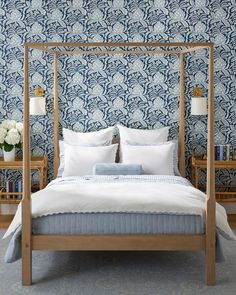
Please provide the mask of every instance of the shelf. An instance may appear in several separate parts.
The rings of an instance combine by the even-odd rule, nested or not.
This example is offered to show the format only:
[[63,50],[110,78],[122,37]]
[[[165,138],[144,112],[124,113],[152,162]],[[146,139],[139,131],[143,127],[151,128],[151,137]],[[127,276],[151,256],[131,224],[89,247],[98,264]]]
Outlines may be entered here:
[[[214,162],[215,166],[215,169],[236,169],[236,160],[215,160]],[[192,156],[192,165],[193,167],[197,167],[202,169],[206,169],[207,167],[207,161],[206,159],[202,159],[202,156],[198,156],[194,155],[196,156]]]
[[217,192],[215,193],[216,197],[216,200],[219,202],[236,202],[236,192]]
[[[215,194],[216,201],[223,203],[226,202],[236,202],[236,190],[234,191],[216,191]],[[220,186],[216,186],[216,188],[231,188],[231,186],[227,185],[218,185]],[[205,193],[206,193],[206,188],[202,186],[199,186],[199,189]],[[232,187],[235,188],[235,186]]]
[[4,198],[0,198],[0,204],[19,204],[20,203],[22,199],[11,198],[11,199]]
[[5,192],[0,192],[0,196],[3,195],[21,195],[24,193],[20,192],[7,192],[3,191]]
[[[221,191],[223,192],[216,191],[215,194],[216,201],[219,202],[223,203],[226,202],[236,202],[236,191]],[[205,193],[206,193],[206,191],[199,188],[199,189]]]
[[[0,157],[0,169],[7,169],[22,170],[23,168],[23,162],[22,158],[16,157],[15,161],[5,161],[4,162],[3,157]],[[39,170],[37,169],[43,168],[47,166],[47,157],[45,156],[34,156],[32,157],[31,158],[30,165],[32,170],[34,169]]]
[[[47,184],[47,166],[48,160],[47,156],[32,156],[31,159],[30,164],[30,168],[31,170],[35,170],[38,172],[39,176],[39,184],[36,185],[36,187],[32,187],[32,191],[38,190],[39,187],[39,189],[43,189]],[[5,185],[1,185],[0,190],[2,189],[2,191],[0,191],[0,205],[3,204],[18,204],[22,201],[23,193],[21,192],[6,192],[4,186]],[[16,157],[15,161],[4,161],[3,157],[0,157],[0,170],[16,170],[18,171],[23,169],[23,163],[22,158]],[[16,188],[14,186],[11,190]]]
[[[17,198],[15,197],[16,195],[21,196],[24,194],[21,192],[7,192],[3,191],[5,192],[0,192],[0,204],[17,204],[21,202],[22,198],[23,197]],[[14,197],[7,198],[7,196],[12,196]]]
[[[228,183],[221,185],[223,184],[216,184],[215,189],[216,189],[215,194],[216,201],[223,203],[229,202],[236,202],[236,186],[234,182],[232,184],[228,184]],[[192,155],[192,181],[193,185],[204,192],[206,191],[206,187],[203,185],[198,185],[199,183],[199,174],[201,169],[203,169],[207,168],[207,161],[206,159],[202,159],[202,155]],[[228,160],[224,161],[220,160],[215,160],[214,162],[216,171],[218,169],[236,169],[236,160]]]

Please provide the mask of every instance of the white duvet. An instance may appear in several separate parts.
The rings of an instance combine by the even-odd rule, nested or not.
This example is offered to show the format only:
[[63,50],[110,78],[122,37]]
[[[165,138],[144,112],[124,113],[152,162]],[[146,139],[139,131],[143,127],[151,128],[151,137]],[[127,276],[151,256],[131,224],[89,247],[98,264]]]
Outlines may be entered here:
[[[98,177],[97,179],[89,178],[72,178],[56,179],[44,189],[32,195],[32,218],[61,213],[101,213],[110,212],[145,213],[195,215],[205,216],[205,203],[206,195],[193,187],[187,184],[186,180],[179,177],[171,177],[172,181],[163,182],[163,179],[153,177],[150,179],[143,177],[130,178],[128,177]],[[222,234],[231,239],[236,240],[236,237],[228,225],[226,211],[221,205],[216,204],[216,221],[217,227]],[[4,237],[5,238],[13,233],[21,224],[21,203],[18,207],[16,214]]]

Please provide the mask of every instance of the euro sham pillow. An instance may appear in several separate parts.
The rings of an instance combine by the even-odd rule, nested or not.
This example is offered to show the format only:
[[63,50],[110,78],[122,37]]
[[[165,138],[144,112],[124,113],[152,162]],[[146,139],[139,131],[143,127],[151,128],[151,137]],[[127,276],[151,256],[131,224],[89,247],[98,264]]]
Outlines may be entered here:
[[[62,174],[64,170],[64,164],[65,152],[64,143],[65,145],[64,141],[60,140],[59,143],[59,152],[60,164],[58,170],[57,177],[62,177]],[[100,142],[100,144],[94,144],[89,145],[89,146],[95,146],[93,147],[100,146],[105,146],[109,145],[109,141],[103,141],[105,142]],[[88,145],[75,145],[76,146],[88,146]]]
[[142,166],[139,164],[131,164],[111,163],[99,163],[94,166],[93,173],[95,175],[141,175],[142,173]]
[[114,163],[115,161],[118,145],[119,144],[115,144],[107,146],[91,147],[79,146],[75,146],[65,143],[64,142],[65,152],[65,165],[63,173],[62,172],[62,177],[73,176],[93,175],[93,168],[95,164],[100,163]]
[[[155,143],[146,144],[146,145],[153,146],[165,144],[170,142],[174,143],[173,158],[174,174],[176,176],[180,176],[179,168],[178,167],[179,163],[178,146],[178,141],[176,140],[170,140],[172,141],[168,141],[164,143],[155,144]],[[133,146],[140,145],[136,142],[130,141],[127,141],[127,144],[130,145],[135,145]]]
[[158,129],[149,130],[137,129],[129,128],[118,124],[117,126],[119,130],[120,138],[120,142],[126,145],[127,141],[134,141],[141,145],[152,143],[159,143],[167,141],[169,132],[169,127],[165,127]]
[[107,142],[107,145],[111,144],[113,136],[114,128],[115,127],[111,127],[97,131],[82,133],[84,132],[76,132],[69,129],[63,128],[63,138],[66,143],[74,145],[86,145],[88,146],[99,145],[102,143]]
[[174,146],[175,146],[173,142],[168,142],[160,145],[152,146],[136,146],[121,144],[120,149],[120,162],[127,164],[140,163],[142,166],[143,174],[154,175],[174,175],[174,167],[173,162]]

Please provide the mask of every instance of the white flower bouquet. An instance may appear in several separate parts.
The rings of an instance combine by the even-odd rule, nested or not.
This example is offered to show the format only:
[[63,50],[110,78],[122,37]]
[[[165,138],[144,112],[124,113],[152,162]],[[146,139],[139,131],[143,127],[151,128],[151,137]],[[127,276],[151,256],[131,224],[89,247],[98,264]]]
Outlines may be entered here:
[[20,148],[23,138],[23,125],[21,122],[17,122],[14,120],[4,120],[0,125],[0,148],[2,148],[5,152],[9,152],[13,150],[14,147]]

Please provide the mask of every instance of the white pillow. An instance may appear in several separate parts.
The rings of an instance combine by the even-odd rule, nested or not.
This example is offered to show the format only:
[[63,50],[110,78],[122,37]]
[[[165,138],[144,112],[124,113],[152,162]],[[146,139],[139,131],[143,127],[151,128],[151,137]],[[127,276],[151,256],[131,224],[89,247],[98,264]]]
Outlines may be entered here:
[[159,175],[174,175],[174,167],[173,162],[174,162],[173,158],[175,145],[173,142],[168,142],[160,145],[154,146],[136,146],[121,144],[120,149],[120,162],[122,163],[129,164],[140,163],[142,166],[144,174]]
[[75,146],[64,143],[65,151],[65,165],[62,177],[71,176],[93,175],[93,166],[98,163],[115,163],[116,154],[117,150],[118,144],[107,146],[91,147],[79,146]]
[[[62,176],[64,169],[64,164],[65,152],[64,143],[65,145],[64,141],[60,140],[59,141],[59,152],[60,164],[58,170],[57,177],[62,177]],[[94,147],[101,146],[106,146],[110,144],[109,141],[103,141],[105,142],[101,142],[98,144],[89,145]],[[77,146],[89,146],[87,145],[74,145]]]
[[169,127],[166,127],[158,129],[148,130],[136,129],[125,127],[121,125],[117,125],[117,126],[119,130],[120,138],[120,142],[125,144],[128,141],[134,141],[138,143],[136,144],[141,144],[157,143],[166,142],[168,137],[169,129]]
[[64,160],[65,154],[64,156],[65,151],[64,146],[64,141],[60,140],[59,141],[59,155],[60,163],[57,174],[57,177],[61,177],[63,173],[64,169]]
[[[174,175],[179,176],[180,176],[179,167],[178,169],[179,162],[178,145],[178,140],[171,140],[173,141],[169,141],[162,143],[157,143],[159,144],[151,143],[145,145],[153,146],[165,144],[170,142],[174,143],[173,160],[174,171]],[[127,141],[126,143],[129,145],[138,146],[136,145],[140,145],[136,143],[138,142]]]
[[63,128],[63,137],[65,142],[70,144],[77,145],[86,145],[90,146],[95,144],[98,145],[107,141],[109,145],[110,144],[111,144],[113,136],[114,127],[108,127],[110,128],[103,129],[98,131],[82,133],[83,132],[76,132],[69,129]]

